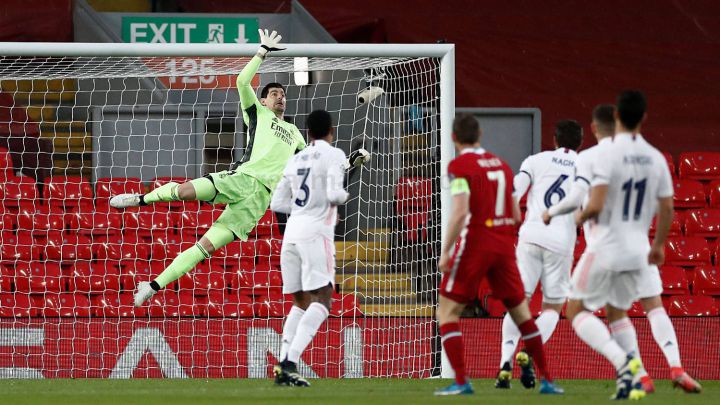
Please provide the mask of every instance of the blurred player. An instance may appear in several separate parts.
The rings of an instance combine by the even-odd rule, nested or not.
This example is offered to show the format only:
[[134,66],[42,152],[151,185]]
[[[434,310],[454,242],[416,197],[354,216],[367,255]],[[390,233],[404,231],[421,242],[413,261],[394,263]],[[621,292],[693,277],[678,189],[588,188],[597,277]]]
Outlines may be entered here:
[[[297,364],[303,351],[310,344],[318,329],[328,316],[331,305],[335,273],[334,229],[337,219],[337,205],[343,204],[348,199],[348,194],[343,187],[344,173],[347,163],[343,151],[330,145],[334,136],[330,114],[323,110],[312,111],[306,120],[310,144],[289,161],[271,201],[271,210],[289,214],[281,252],[281,263],[283,283],[283,294],[293,294],[293,305],[284,324],[280,357],[281,363],[274,368],[275,383],[299,386],[310,386],[309,382],[297,372]],[[370,155],[362,156],[352,153],[349,164],[353,166],[362,164]]]
[[473,390],[465,374],[463,341],[459,323],[459,317],[466,304],[476,298],[479,285],[483,278],[487,277],[494,295],[503,301],[513,320],[518,326],[527,350],[537,365],[542,378],[540,392],[558,394],[564,392],[554,385],[547,368],[540,333],[529,311],[522,283],[517,268],[513,246],[516,222],[520,219],[519,209],[512,199],[510,181],[513,172],[505,162],[480,147],[480,129],[477,120],[472,115],[458,115],[453,125],[453,139],[459,155],[448,165],[453,201],[452,210],[438,266],[443,275],[440,287],[440,295],[437,315],[443,347],[455,372],[455,382],[446,388],[436,391],[435,395],[448,395],[471,394]]
[[[578,225],[593,219],[587,236],[587,247],[573,275],[572,290],[566,313],[577,335],[591,347],[607,358],[617,370],[617,387],[614,399],[638,399],[646,395],[636,375],[643,365],[634,353],[623,348],[617,339],[611,335],[606,326],[592,312],[607,305],[608,321],[612,324],[627,318],[626,312],[638,297],[638,290],[648,263],[658,265],[664,261],[664,245],[670,226],[673,209],[673,185],[667,165],[661,153],[644,140],[640,134],[641,125],[646,116],[646,100],[639,91],[625,91],[619,95],[615,114],[617,130],[612,142],[601,148],[593,164],[590,197],[586,207],[578,216]],[[658,216],[656,235],[651,247],[647,237],[650,224],[656,212]],[[637,347],[636,336],[633,345]]]
[[110,205],[117,208],[134,207],[158,202],[198,200],[228,205],[218,219],[194,246],[180,253],[166,269],[152,282],[140,282],[134,298],[135,305],[139,306],[162,288],[184,275],[201,261],[207,259],[218,249],[230,243],[236,238],[246,240],[248,235],[268,208],[272,191],[275,187],[289,158],[305,147],[305,142],[297,127],[283,120],[286,104],[284,87],[278,83],[269,83],[262,89],[259,101],[251,85],[252,79],[268,52],[279,50],[280,35],[260,30],[261,48],[242,70],[237,79],[237,83],[244,122],[248,127],[248,147],[242,160],[233,164],[230,170],[212,174],[181,184],[170,182],[146,194],[123,194],[115,196],[110,200]]
[[[670,367],[673,385],[681,388],[687,392],[701,392],[701,386],[684,371],[680,359],[679,347],[674,328],[661,301],[662,283],[657,266],[650,263],[643,271],[641,281],[638,287],[638,296],[649,321],[654,339],[664,355]],[[576,181],[568,197],[550,208],[543,215],[546,224],[556,216],[571,212],[578,208],[587,196],[593,166],[598,159],[599,151],[611,144],[615,130],[614,105],[598,105],[593,112],[591,128],[598,141],[598,145],[581,152],[577,160],[577,172]],[[613,320],[610,324],[611,335],[626,352],[640,358],[635,328],[631,321],[625,316],[618,317],[611,308],[607,315]],[[654,383],[642,368],[640,377],[644,390],[649,393],[654,392]],[[590,224],[585,223],[585,234],[590,235]]]
[[[573,259],[573,248],[576,237],[576,225],[570,213],[553,221],[549,228],[543,223],[542,214],[547,208],[567,195],[574,176],[576,153],[582,142],[582,128],[575,120],[561,120],[555,126],[555,142],[556,150],[543,152],[531,156],[524,160],[518,173],[514,178],[514,200],[519,201],[529,188],[526,219],[519,230],[519,241],[516,251],[518,267],[528,301],[541,281],[543,294],[542,311],[536,322],[544,343],[549,340],[559,320],[561,311],[569,292],[570,271]],[[509,388],[512,374],[511,359],[522,336],[508,312],[503,319],[500,369],[495,388]],[[527,361],[527,354],[520,352],[517,359],[522,369],[521,382],[527,389],[535,386],[534,368]]]

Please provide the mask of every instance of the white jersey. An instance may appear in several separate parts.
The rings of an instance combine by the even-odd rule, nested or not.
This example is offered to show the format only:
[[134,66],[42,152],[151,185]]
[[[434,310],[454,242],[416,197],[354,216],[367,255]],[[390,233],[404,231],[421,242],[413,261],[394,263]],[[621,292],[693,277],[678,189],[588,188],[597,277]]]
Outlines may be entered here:
[[[569,214],[556,216],[547,227],[543,222],[542,213],[548,208],[562,199],[569,193],[575,170],[575,161],[578,155],[575,151],[565,148],[560,148],[553,151],[542,152],[528,157],[523,162],[516,178],[526,176],[530,178],[531,184],[527,199],[527,211],[525,219],[519,231],[519,241],[534,244],[560,254],[572,255],[576,237],[576,227],[573,216]],[[525,190],[515,190],[521,192]]]
[[347,200],[348,194],[343,187],[346,157],[343,151],[322,140],[315,140],[303,150],[290,159],[272,198],[271,205],[271,210],[290,214],[287,223],[284,236],[284,240],[288,242],[298,242],[307,241],[322,236],[331,241],[334,237],[334,229],[337,219],[337,210],[336,206],[343,203]]
[[[587,187],[588,191],[592,184],[594,168],[599,156],[604,154],[603,150],[611,146],[612,144],[612,137],[606,137],[599,140],[597,145],[580,152],[576,160],[575,182],[582,182]],[[588,221],[583,224],[583,229],[586,240],[591,238],[590,228],[592,223]],[[586,207],[590,195],[586,192],[582,206]]]
[[673,193],[673,186],[668,167],[662,154],[648,143],[641,136],[624,133],[616,135],[612,142],[596,159],[593,169],[592,186],[607,185],[608,191],[604,205],[595,225],[590,230],[592,236],[588,241],[588,251],[596,252],[598,262],[602,262],[603,267],[617,271],[642,269],[648,266],[647,257],[650,247],[648,236],[649,227],[658,207],[658,199],[672,197]]

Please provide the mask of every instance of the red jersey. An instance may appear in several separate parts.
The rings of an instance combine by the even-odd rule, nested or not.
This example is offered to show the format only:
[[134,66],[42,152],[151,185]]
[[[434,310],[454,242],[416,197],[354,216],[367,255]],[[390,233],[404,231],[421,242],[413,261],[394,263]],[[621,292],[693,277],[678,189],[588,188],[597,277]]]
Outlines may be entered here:
[[514,255],[514,245],[516,230],[513,215],[512,189],[513,185],[513,173],[510,167],[503,160],[481,148],[476,149],[466,149],[448,164],[448,173],[451,179],[464,178],[468,183],[470,191],[469,210],[471,216],[468,225],[468,239],[475,242],[472,247],[468,248],[505,254]]

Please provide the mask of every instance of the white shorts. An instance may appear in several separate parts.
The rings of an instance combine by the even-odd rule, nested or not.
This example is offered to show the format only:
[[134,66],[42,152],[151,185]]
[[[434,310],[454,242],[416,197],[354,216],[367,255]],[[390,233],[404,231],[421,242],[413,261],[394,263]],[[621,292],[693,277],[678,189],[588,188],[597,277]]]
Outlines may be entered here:
[[318,238],[305,242],[295,243],[283,242],[281,250],[281,266],[283,285],[283,293],[289,294],[301,291],[314,291],[329,284],[334,286],[335,278],[335,247],[333,242],[323,237]]
[[662,282],[658,268],[656,265],[649,265],[642,270],[639,279],[637,288],[638,290],[638,299],[648,298],[662,295],[663,289]]
[[582,301],[585,309],[593,312],[608,304],[622,310],[628,310],[639,297],[638,288],[646,272],[641,269],[624,271],[620,272],[604,268],[597,264],[596,253],[586,251],[580,259],[572,276],[572,284],[570,299]]
[[564,304],[570,290],[570,272],[573,259],[571,255],[563,255],[534,244],[524,242],[520,242],[516,249],[517,261],[526,296],[532,296],[539,282],[541,282],[544,302],[551,304]]

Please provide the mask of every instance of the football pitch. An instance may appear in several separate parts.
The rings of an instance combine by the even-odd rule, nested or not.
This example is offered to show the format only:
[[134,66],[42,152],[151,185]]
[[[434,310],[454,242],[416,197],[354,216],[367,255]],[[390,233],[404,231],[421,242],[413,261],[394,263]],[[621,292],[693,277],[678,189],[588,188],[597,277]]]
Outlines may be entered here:
[[[126,380],[87,379],[57,379],[53,380],[0,380],[1,404],[30,404],[71,405],[86,404],[100,405],[107,404],[171,404],[175,405],[186,404],[198,405],[205,404],[355,404],[369,405],[396,404],[400,405],[425,404],[607,404],[614,387],[614,381],[604,380],[568,380],[560,382],[567,392],[565,396],[541,396],[536,391],[524,390],[515,379],[512,390],[495,390],[491,380],[473,380],[476,394],[462,397],[433,397],[433,391],[448,384],[448,380],[432,379],[425,380],[393,379],[337,379],[313,380],[310,388],[277,387],[269,380],[199,379],[177,380],[148,379]],[[647,403],[658,404],[720,404],[720,381],[703,381],[704,392],[699,395],[691,395],[673,389],[668,380],[656,380],[656,392],[643,400]]]

